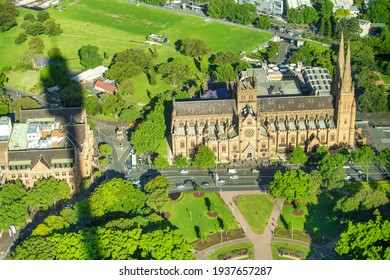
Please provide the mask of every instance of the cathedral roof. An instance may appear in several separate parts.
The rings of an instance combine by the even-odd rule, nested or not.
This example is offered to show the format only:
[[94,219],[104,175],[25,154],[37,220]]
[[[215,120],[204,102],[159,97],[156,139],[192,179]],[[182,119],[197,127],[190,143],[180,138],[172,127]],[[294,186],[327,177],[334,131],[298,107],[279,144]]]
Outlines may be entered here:
[[180,101],[174,102],[174,109],[177,116],[188,116],[211,115],[232,114],[236,112],[236,104],[234,99],[227,99],[225,100],[213,100],[191,101]]
[[282,97],[274,98],[276,97],[259,98],[257,99],[259,112],[267,112],[290,111],[301,111],[312,110],[329,109],[333,109],[332,96],[328,95],[329,96],[310,96]]

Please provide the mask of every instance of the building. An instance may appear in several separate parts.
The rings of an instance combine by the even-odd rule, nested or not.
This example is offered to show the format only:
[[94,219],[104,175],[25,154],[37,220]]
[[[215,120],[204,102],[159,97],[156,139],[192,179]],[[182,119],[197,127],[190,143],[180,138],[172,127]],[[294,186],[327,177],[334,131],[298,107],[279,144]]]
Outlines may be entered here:
[[[221,100],[175,101],[173,105],[171,133],[171,145],[173,157],[180,156],[191,157],[199,145],[205,144],[214,151],[218,162],[233,162],[237,160],[269,160],[273,158],[283,158],[297,146],[303,147],[308,153],[319,146],[324,146],[329,149],[337,148],[341,146],[354,147],[354,141],[356,106],[351,73],[350,46],[345,59],[343,47],[341,48],[336,74],[330,85],[330,89],[327,94],[320,94],[317,90],[308,95],[303,95],[301,91],[301,84],[305,82],[302,73],[305,69],[298,70],[293,67],[287,67],[267,65],[268,70],[263,68],[249,69],[241,73],[235,84],[234,93],[234,98]],[[342,36],[340,46],[344,46],[344,41]]]
[[334,4],[333,9],[333,13],[340,9],[348,10],[350,11],[350,15],[356,17],[359,15],[359,10],[357,6],[354,6],[354,1],[352,0],[332,0],[330,1]]
[[371,28],[372,24],[370,21],[366,20],[360,20],[359,18],[359,26],[362,30],[362,32],[358,35],[361,37],[363,37],[368,36]]
[[239,4],[252,4],[257,7],[256,8],[258,13],[264,14],[268,14],[278,16],[283,16],[284,0],[234,0]]
[[20,123],[13,123],[11,134],[9,128],[10,120],[2,117],[0,121],[0,131],[9,137],[0,137],[0,169],[2,172],[1,183],[18,179],[20,179],[27,188],[32,188],[36,180],[43,178],[54,177],[57,179],[65,180],[72,188],[73,192],[77,190],[81,182],[82,178],[90,177],[92,168],[93,142],[93,135],[87,123],[86,114],[84,108],[63,108],[59,109],[20,110]]
[[98,66],[93,69],[89,69],[71,78],[72,81],[77,82],[90,82],[99,78],[103,76],[103,74],[109,69],[106,67],[102,66]]
[[304,7],[304,6],[311,7],[312,7],[311,1],[309,0],[286,0],[286,8],[287,10],[291,8],[300,9]]
[[94,87],[95,89],[100,91],[102,92],[106,92],[115,93],[115,92],[117,89],[117,87],[107,82],[98,80],[98,81],[95,82]]
[[163,35],[160,35],[154,34],[153,33],[151,34],[146,38],[149,40],[154,42],[161,43],[161,44],[164,43],[168,42],[168,38],[167,37]]

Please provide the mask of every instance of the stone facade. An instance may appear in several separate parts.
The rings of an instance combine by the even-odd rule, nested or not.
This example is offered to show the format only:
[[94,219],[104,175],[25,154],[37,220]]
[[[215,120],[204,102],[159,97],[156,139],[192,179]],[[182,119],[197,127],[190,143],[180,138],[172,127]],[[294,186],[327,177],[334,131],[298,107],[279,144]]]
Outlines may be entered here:
[[[81,183],[82,179],[90,177],[93,166],[93,133],[90,129],[87,123],[86,114],[84,108],[64,108],[60,109],[21,110],[20,123],[37,123],[47,127],[58,122],[60,123],[59,128],[51,131],[47,134],[52,136],[61,135],[65,135],[64,139],[52,147],[48,148],[20,149],[16,149],[10,144],[12,140],[0,143],[0,170],[2,170],[2,182],[20,179],[26,188],[32,188],[36,180],[44,178],[53,177],[57,179],[64,180],[71,186],[72,192],[76,192]],[[42,131],[42,135],[47,132]]]
[[235,99],[190,101],[174,102],[172,117],[171,137],[173,157],[181,156],[192,157],[198,146],[204,144],[211,148],[215,153],[218,162],[233,162],[237,160],[256,160],[276,158],[283,158],[297,146],[302,146],[307,153],[319,146],[324,146],[328,149],[335,148],[342,146],[354,147],[355,120],[356,108],[351,73],[349,46],[345,62],[343,49],[344,43],[342,38],[339,63],[337,65],[337,73],[333,80],[331,93],[324,95],[317,94],[306,96],[299,94],[286,95],[280,94],[266,94],[259,95],[257,89],[259,85],[253,77],[246,77],[237,81],[234,89]]

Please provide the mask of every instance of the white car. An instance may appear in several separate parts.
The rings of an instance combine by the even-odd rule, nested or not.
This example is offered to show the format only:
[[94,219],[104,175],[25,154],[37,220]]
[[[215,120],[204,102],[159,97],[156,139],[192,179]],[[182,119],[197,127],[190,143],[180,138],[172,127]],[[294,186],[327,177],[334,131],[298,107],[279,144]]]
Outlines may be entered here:
[[257,169],[252,169],[251,172],[254,173],[259,173],[259,170]]
[[220,179],[216,182],[219,183],[225,183],[225,180],[221,179]]
[[228,169],[228,173],[231,174],[236,174],[237,172],[237,170],[233,168],[229,168],[231,169]]
[[349,169],[352,168],[348,165],[344,165],[343,168],[345,169]]
[[179,171],[181,172],[179,173],[184,174],[188,174],[188,170],[184,169],[183,169]]
[[359,170],[357,172],[359,176],[361,176],[366,173],[362,172],[364,171]]
[[177,189],[181,189],[186,187],[182,184],[177,184],[176,187]]
[[232,175],[228,177],[231,179],[237,179],[240,177],[237,175]]
[[131,180],[133,184],[139,184],[140,182],[140,180],[134,179],[132,180]]
[[352,176],[351,175],[347,175],[345,178],[346,181],[348,181],[352,179]]

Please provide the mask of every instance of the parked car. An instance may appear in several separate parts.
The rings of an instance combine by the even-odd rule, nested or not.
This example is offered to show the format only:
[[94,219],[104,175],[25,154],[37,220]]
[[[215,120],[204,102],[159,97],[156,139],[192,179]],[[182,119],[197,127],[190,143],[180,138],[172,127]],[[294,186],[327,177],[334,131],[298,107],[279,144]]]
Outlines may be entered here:
[[229,174],[236,174],[237,172],[237,170],[233,168],[229,168],[228,171]]
[[219,183],[225,183],[225,180],[224,179],[220,179],[216,182]]
[[254,169],[251,170],[252,173],[259,173],[259,170],[254,168]]
[[177,189],[181,189],[186,187],[182,184],[177,184],[176,187]]
[[180,172],[182,174],[188,174],[188,170],[184,169],[181,169]]
[[346,181],[348,181],[352,179],[352,176],[351,175],[347,175],[345,178]]
[[208,182],[202,182],[201,185],[202,187],[206,187],[210,185],[209,184]]
[[362,172],[364,171],[359,170],[357,172],[359,176],[361,176],[366,173]]
[[69,204],[67,204],[64,208],[68,209],[69,207],[69,209],[73,208],[74,205],[71,203]]
[[352,167],[349,165],[344,165],[343,168],[346,169],[350,169]]
[[237,175],[232,175],[228,177],[231,179],[239,179],[239,176]]

